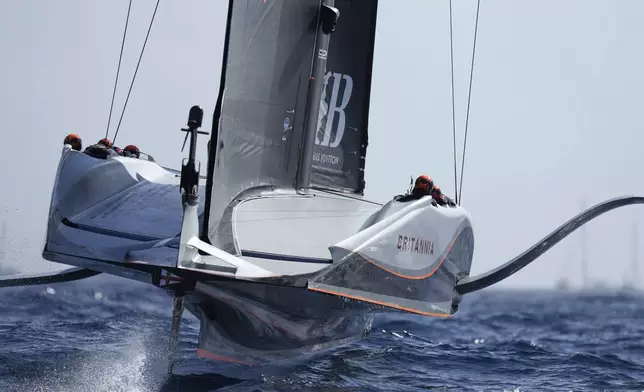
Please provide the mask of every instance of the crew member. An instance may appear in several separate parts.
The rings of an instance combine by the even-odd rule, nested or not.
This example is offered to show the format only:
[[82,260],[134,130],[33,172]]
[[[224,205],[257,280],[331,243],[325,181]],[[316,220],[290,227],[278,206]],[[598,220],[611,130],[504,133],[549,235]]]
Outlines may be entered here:
[[[123,155],[125,156],[129,156],[133,158],[137,158],[137,160],[140,156],[140,152],[139,148],[135,145],[127,145],[123,150]],[[130,155],[125,155],[126,153]]]
[[72,149],[76,150],[77,151],[81,151],[82,147],[82,141],[80,137],[80,136],[74,133],[71,133],[66,136],[64,140],[64,144],[66,144],[71,145]]
[[111,140],[107,138],[101,138],[97,144],[101,145],[108,149],[112,148],[113,144]]
[[118,155],[116,151],[112,149],[112,141],[106,138],[102,138],[97,143],[86,148],[84,152],[89,155],[96,158],[105,159],[110,156]]
[[456,207],[456,203],[450,198],[444,194],[442,192],[438,186],[434,184],[431,194],[433,198],[439,205],[443,206],[448,205],[452,207]]
[[426,175],[420,175],[416,180],[413,188],[410,192],[405,195],[397,197],[394,199],[400,202],[406,202],[414,200],[418,200],[424,196],[430,195],[430,191],[433,189],[434,185],[433,181],[431,177]]
[[431,191],[431,195],[432,197],[439,205],[444,206],[448,204],[448,201],[446,196],[442,194],[442,193],[439,186],[438,185],[434,185]]

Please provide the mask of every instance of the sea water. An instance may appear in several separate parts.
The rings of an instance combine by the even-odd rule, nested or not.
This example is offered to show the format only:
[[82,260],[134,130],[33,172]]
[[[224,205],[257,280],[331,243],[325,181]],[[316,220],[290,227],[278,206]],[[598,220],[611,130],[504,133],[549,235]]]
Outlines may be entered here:
[[644,384],[644,297],[636,294],[598,293],[594,294],[527,291],[489,290],[465,296],[459,311],[450,319],[441,319],[407,315],[377,318],[371,334],[366,340],[348,345],[273,373],[248,379],[217,376],[215,364],[195,357],[199,326],[195,317],[185,311],[181,332],[180,349],[173,376],[167,376],[167,346],[170,327],[171,297],[157,288],[112,277],[97,276],[83,281],[47,286],[0,289],[0,391],[128,391],[280,391],[287,390],[400,391],[450,390],[459,391],[643,391]]

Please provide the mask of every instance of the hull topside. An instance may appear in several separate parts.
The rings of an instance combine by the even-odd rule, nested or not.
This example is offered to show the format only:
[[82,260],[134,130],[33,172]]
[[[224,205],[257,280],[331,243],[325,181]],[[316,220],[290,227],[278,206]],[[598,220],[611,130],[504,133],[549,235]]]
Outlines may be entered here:
[[[66,254],[72,256],[70,264],[77,265],[77,258],[126,263],[140,262],[163,266],[177,265],[179,242],[182,228],[183,210],[178,177],[155,163],[128,158],[98,159],[69,149],[62,155],[52,195],[44,257],[51,259],[51,254],[57,254],[56,261],[60,262]],[[329,265],[331,257],[328,249],[333,243],[354,234],[378,205],[373,203],[321,192],[317,198],[276,190],[252,195],[247,195],[231,203],[229,221],[232,249],[223,249],[230,253],[249,260],[279,275],[293,275],[310,274]],[[197,210],[200,226],[203,222],[204,201],[202,196]],[[204,194],[204,184],[200,185],[200,193]],[[332,219],[342,219],[340,226]]]
[[[101,160],[73,151],[63,152],[52,196],[44,257],[50,260],[84,267],[150,283],[172,290],[187,290],[190,310],[200,318],[202,325],[199,344],[200,357],[257,365],[298,357],[362,338],[369,329],[374,313],[404,310],[429,315],[451,315],[461,299],[453,292],[456,280],[470,272],[472,242],[469,216],[460,208],[437,207],[427,199],[407,204],[394,202],[384,205],[322,191],[301,195],[277,190],[248,195],[232,202],[229,216],[234,254],[273,272],[275,276],[249,281],[236,279],[234,275],[216,274],[199,267],[177,268],[183,213],[178,177],[152,162],[140,162],[126,158]],[[175,274],[183,283],[174,286],[164,274]],[[401,243],[401,237],[417,239],[411,247]],[[202,202],[196,210],[201,219],[204,206]]]

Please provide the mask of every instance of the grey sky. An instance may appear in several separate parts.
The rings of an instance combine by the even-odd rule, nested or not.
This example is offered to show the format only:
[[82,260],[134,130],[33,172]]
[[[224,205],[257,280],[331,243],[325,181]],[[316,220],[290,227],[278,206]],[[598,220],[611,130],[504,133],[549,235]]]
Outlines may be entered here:
[[[644,1],[555,1],[482,0],[465,171],[463,205],[472,215],[476,243],[473,273],[485,271],[518,254],[578,212],[583,197],[589,206],[604,199],[627,194],[644,195],[642,140],[640,108],[644,105],[644,58],[642,54]],[[0,202],[12,245],[9,265],[28,271],[58,268],[40,258],[50,193],[64,134],[74,131],[88,144],[104,136],[128,1],[47,0],[0,1],[0,105],[5,149],[2,158]],[[366,195],[383,202],[408,188],[410,175],[431,174],[448,194],[454,195],[450,86],[448,0],[381,0],[370,119],[370,142],[367,154]],[[182,132],[190,105],[199,103],[204,109],[209,130],[218,88],[226,9],[224,0],[162,1],[117,140],[118,144],[135,143],[163,164],[176,168],[180,165]],[[616,283],[629,271],[632,225],[644,217],[644,207],[634,206],[601,217],[587,225],[591,278]],[[476,0],[454,0],[456,110],[459,159],[460,164]],[[562,274],[579,272],[579,237],[574,234],[506,283],[515,286],[548,286]],[[155,0],[137,0],[133,6],[111,133],[112,137],[154,6]],[[199,153],[205,171],[205,137]]]

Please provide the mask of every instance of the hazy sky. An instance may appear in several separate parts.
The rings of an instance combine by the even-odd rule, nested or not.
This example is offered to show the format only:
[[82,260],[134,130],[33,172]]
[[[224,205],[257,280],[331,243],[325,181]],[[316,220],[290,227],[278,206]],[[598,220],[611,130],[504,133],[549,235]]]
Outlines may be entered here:
[[[475,232],[474,273],[483,272],[515,256],[580,211],[582,197],[589,206],[608,198],[629,194],[644,195],[641,110],[644,105],[643,1],[538,0],[482,0],[463,190],[463,206],[471,213]],[[0,108],[3,144],[0,199],[2,219],[8,225],[7,265],[29,272],[60,267],[43,261],[41,257],[49,199],[64,134],[77,131],[86,144],[104,137],[128,1],[46,0],[0,1]],[[380,0],[366,170],[366,195],[382,202],[407,189],[410,175],[431,174],[448,194],[454,194],[450,87],[449,8],[448,0]],[[218,89],[227,3],[223,0],[162,1],[117,140],[118,144],[135,143],[162,164],[177,168],[184,155],[180,151],[189,106],[199,103],[206,113],[205,126],[209,130]],[[644,217],[644,206],[633,206],[604,215],[587,225],[591,278],[617,283],[629,272],[633,225]],[[476,0],[454,0],[456,110],[459,158],[462,147]],[[579,235],[573,235],[506,282],[513,286],[549,286],[564,273],[579,273]],[[133,6],[110,138],[113,134],[156,0],[137,0]],[[199,153],[205,170],[205,137]]]

